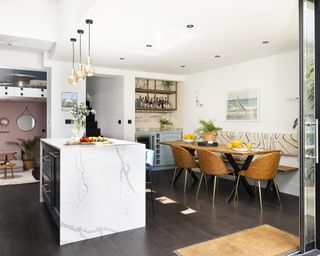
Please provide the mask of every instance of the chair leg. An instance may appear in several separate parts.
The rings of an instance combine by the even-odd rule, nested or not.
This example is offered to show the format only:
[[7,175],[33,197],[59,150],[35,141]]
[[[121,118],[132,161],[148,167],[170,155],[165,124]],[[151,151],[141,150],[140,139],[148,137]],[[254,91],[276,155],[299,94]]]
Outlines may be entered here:
[[186,188],[188,179],[188,169],[185,169],[185,175],[184,188],[184,194],[186,192]]
[[206,191],[208,191],[208,187],[207,176],[208,175],[204,174],[205,183],[206,187]]
[[218,176],[214,176],[214,180],[213,193],[213,205],[215,201],[216,190],[217,178],[217,177]]
[[174,170],[174,172],[171,185],[171,190],[173,188],[174,180],[176,175],[177,167],[175,167]]
[[151,190],[150,194],[152,207],[153,217],[155,217],[154,202],[153,192],[152,179],[151,170],[148,171],[149,175],[149,179],[150,189]]
[[[196,198],[198,198],[199,191],[201,187],[203,177],[205,177],[205,174],[201,173],[201,175],[198,187],[196,195]],[[206,178],[205,179],[206,181]]]
[[276,192],[280,206],[281,208],[282,205],[279,192],[278,186],[274,178],[273,177],[273,181]]
[[261,212],[263,210],[262,203],[261,188],[261,183],[258,179],[258,183],[259,197]]

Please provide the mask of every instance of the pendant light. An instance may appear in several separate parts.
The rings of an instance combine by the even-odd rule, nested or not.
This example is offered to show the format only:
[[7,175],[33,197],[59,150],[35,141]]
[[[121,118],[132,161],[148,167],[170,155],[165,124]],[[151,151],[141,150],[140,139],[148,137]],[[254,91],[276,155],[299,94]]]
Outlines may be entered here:
[[79,62],[79,68],[76,75],[77,76],[77,80],[80,81],[84,80],[86,75],[85,76],[85,72],[82,62],[82,50],[81,37],[83,33],[84,35],[84,31],[80,29],[78,29],[77,32],[79,35],[79,46],[80,52],[79,59],[80,57]]
[[75,38],[71,38],[70,40],[72,43],[72,52],[73,50],[72,57],[72,67],[71,74],[68,79],[69,84],[74,85],[76,85],[77,81],[77,78],[75,73],[75,69],[74,52],[74,45],[76,41],[76,39]]
[[86,76],[90,77],[94,75],[95,70],[92,64],[91,63],[91,55],[90,51],[91,45],[91,38],[90,27],[93,23],[93,20],[89,19],[87,19],[86,22],[87,25],[88,23],[88,54],[87,63],[85,69]]

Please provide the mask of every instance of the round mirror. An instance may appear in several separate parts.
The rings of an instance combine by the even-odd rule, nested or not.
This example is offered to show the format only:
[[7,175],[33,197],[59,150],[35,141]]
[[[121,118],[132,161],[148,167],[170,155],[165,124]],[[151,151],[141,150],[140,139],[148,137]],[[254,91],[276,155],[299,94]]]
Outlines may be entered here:
[[24,131],[29,131],[33,129],[35,127],[36,123],[36,122],[33,116],[32,115],[24,114],[17,119],[17,125],[19,128],[20,129]]

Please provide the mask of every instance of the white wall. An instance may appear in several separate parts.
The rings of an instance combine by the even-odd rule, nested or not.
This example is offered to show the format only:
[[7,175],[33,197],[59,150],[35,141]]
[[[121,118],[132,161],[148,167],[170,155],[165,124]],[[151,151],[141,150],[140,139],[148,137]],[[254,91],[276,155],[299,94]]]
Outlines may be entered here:
[[48,59],[48,54],[44,54],[44,61],[43,65],[49,70],[48,82],[47,99],[47,115],[48,120],[47,127],[48,131],[47,133],[48,137],[53,138],[70,138],[72,134],[72,125],[68,124],[65,124],[65,119],[72,119],[70,112],[66,112],[62,111],[61,104],[61,92],[76,92],[78,95],[78,103],[85,101],[85,81],[78,82],[77,85],[73,86],[68,83],[68,78],[70,74],[71,68],[71,64],[66,62],[54,61]]
[[[87,78],[86,89],[87,87],[87,92],[92,98],[91,107],[97,111],[96,116],[96,121],[98,122],[98,126],[101,130],[101,134],[108,137],[119,139],[124,139],[124,78],[122,77],[106,78],[108,77],[91,77]],[[121,120],[121,124],[118,124],[118,120]]]
[[[204,72],[194,74],[186,77],[182,93],[182,103],[183,109],[182,114],[183,126],[184,132],[193,132],[198,126],[198,122],[199,118],[216,120],[216,124],[225,130],[236,131],[248,131],[267,132],[294,133],[298,131],[292,129],[293,123],[299,112],[298,105],[298,101],[290,101],[286,99],[289,97],[298,97],[299,93],[299,58],[298,51],[292,51],[286,53],[259,59]],[[226,96],[228,91],[245,89],[248,88],[260,88],[260,121],[256,122],[238,122],[226,121]],[[279,174],[277,178],[282,192],[298,195],[299,191],[299,174],[298,173],[283,175]],[[281,163],[293,166],[298,166],[298,162],[296,157],[282,157]],[[195,96],[198,92],[203,107],[197,107],[195,103]]]

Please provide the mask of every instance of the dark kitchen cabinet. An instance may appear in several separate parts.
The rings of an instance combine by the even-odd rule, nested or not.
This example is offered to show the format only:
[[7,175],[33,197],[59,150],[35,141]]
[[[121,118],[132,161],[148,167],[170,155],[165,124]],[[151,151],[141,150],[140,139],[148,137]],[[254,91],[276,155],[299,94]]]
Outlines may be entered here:
[[44,200],[52,217],[54,221],[59,228],[60,224],[60,151],[57,149],[44,143],[43,142],[42,157],[42,192]]

